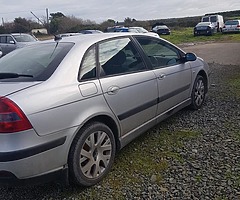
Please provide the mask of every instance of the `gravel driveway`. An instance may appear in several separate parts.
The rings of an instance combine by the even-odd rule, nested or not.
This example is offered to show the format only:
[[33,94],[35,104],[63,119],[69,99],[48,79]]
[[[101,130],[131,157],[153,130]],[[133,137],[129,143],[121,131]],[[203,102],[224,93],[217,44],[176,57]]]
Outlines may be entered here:
[[[174,133],[184,129],[198,132],[200,134],[196,137],[190,138],[183,140],[183,145],[179,146],[172,145],[168,148],[179,156],[178,158],[170,157],[166,158],[169,164],[167,170],[162,171],[162,180],[158,183],[154,174],[150,177],[142,177],[145,181],[140,184],[128,182],[118,192],[122,193],[122,199],[200,199],[204,200],[211,199],[217,200],[226,199],[240,199],[240,101],[240,97],[236,93],[236,89],[229,82],[236,74],[240,74],[240,66],[234,65],[218,64],[216,59],[214,62],[210,61],[211,75],[211,85],[206,102],[202,109],[198,111],[193,111],[184,109],[176,114],[153,129],[166,129]],[[111,188],[111,183],[106,187],[100,184],[95,186],[90,189],[81,189],[74,187],[63,188],[58,185],[51,183],[44,186],[32,186],[20,188],[0,188],[0,200],[23,199],[73,199],[115,199],[115,192]],[[108,183],[108,177],[103,181]],[[145,142],[148,143],[146,136]],[[117,169],[114,173],[118,174]]]

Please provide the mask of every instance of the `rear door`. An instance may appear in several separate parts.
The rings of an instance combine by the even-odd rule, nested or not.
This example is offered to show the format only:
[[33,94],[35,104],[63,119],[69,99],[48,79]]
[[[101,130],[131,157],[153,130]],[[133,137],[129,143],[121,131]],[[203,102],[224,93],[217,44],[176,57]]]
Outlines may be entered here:
[[139,42],[148,58],[149,62],[151,65],[156,76],[158,84],[158,109],[157,114],[160,115],[169,111],[184,102],[189,100],[190,94],[190,89],[192,76],[191,71],[190,64],[181,62],[181,57],[185,54],[172,45],[162,40],[158,39],[143,37],[137,37],[138,42]]
[[16,50],[16,46],[15,42],[11,36],[2,35],[1,37],[0,35],[0,43],[3,53],[3,55],[5,55],[10,52],[14,50],[15,48]]
[[119,120],[122,130],[123,135],[151,121],[155,123],[154,119],[156,115],[158,91],[157,87],[157,83],[154,72],[147,69],[145,64],[130,38],[126,37],[122,38],[117,38],[105,41],[99,44],[99,62],[101,70],[100,71],[100,83],[106,100],[113,112]]

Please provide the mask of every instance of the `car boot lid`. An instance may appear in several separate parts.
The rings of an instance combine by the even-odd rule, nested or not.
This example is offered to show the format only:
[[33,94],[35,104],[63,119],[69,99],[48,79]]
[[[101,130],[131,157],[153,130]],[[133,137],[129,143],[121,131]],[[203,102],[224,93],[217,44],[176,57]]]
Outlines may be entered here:
[[12,94],[23,90],[28,88],[39,84],[41,82],[0,82],[0,97],[2,97],[7,96]]

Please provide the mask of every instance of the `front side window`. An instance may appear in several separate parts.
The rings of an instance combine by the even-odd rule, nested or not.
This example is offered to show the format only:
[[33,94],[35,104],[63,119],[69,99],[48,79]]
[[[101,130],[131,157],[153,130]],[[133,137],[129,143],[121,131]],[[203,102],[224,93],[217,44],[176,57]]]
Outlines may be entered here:
[[94,78],[96,77],[96,53],[95,46],[91,48],[86,52],[86,53],[83,59],[80,69],[80,73],[79,77],[82,81],[83,80]]
[[103,77],[104,76],[113,75],[117,74],[130,73],[141,71],[146,69],[143,61],[140,55],[136,49],[132,41],[128,38],[120,38],[108,41],[99,44],[99,59],[100,67],[103,73],[101,73]]
[[153,68],[160,68],[169,66],[174,65],[180,63],[180,54],[178,50],[176,48],[169,44],[163,41],[151,39],[152,38],[144,38],[140,37],[142,38],[137,38],[138,41],[142,47],[148,58]]
[[15,43],[12,37],[8,36],[7,37],[7,43],[10,44],[14,44]]

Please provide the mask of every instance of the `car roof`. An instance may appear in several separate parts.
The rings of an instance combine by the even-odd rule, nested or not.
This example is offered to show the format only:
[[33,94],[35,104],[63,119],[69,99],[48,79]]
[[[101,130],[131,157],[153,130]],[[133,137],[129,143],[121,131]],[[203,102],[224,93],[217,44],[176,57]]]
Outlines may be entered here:
[[23,33],[11,33],[11,35],[29,35],[31,34]]
[[[115,32],[113,33],[94,34],[80,34],[75,36],[75,35],[71,37],[65,37],[57,41],[60,42],[72,42],[78,44],[86,43],[93,44],[98,42],[104,40],[112,38],[126,36],[137,35],[142,36],[146,36],[146,34],[138,33],[124,32]],[[153,36],[148,36],[151,37]]]
[[209,25],[213,23],[210,22],[200,22],[196,25]]

